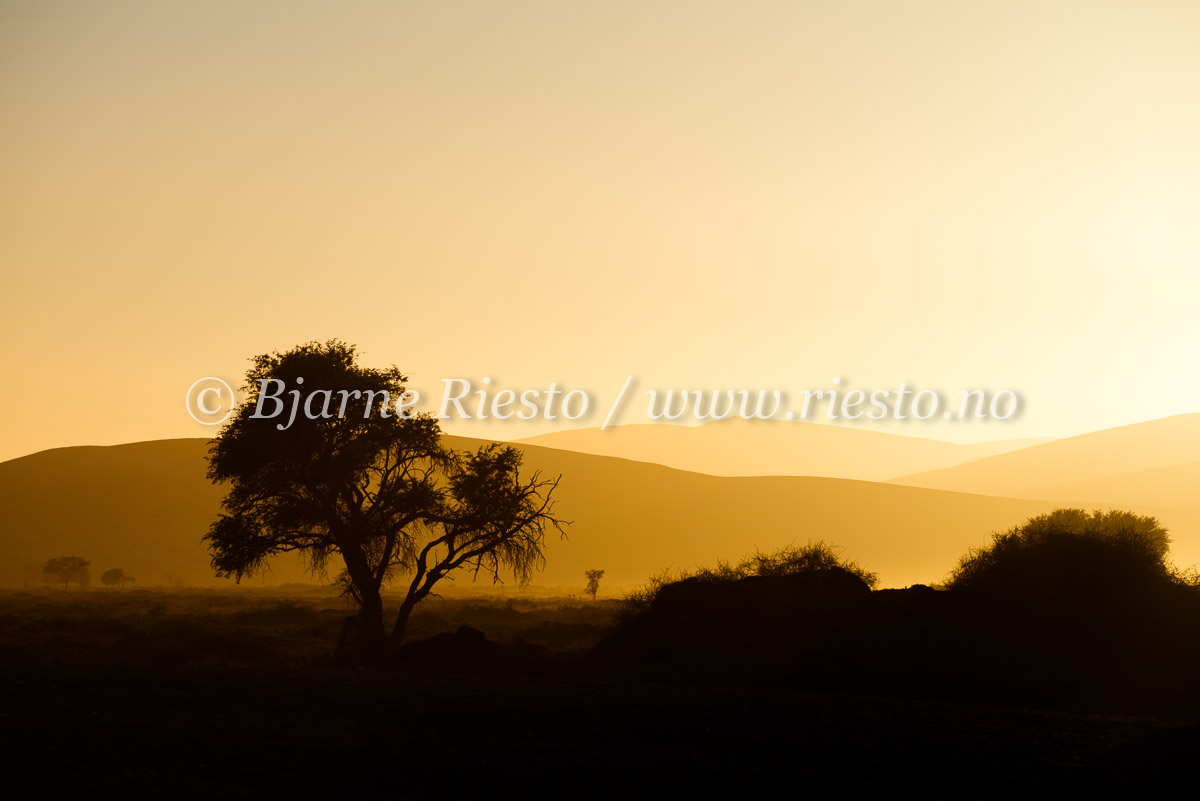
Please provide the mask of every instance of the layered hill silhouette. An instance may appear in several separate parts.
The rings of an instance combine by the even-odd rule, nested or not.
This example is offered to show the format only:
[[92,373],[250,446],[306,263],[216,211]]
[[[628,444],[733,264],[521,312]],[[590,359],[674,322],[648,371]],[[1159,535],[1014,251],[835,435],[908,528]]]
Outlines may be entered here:
[[645,424],[563,431],[522,439],[515,443],[624,458],[719,476],[801,475],[881,481],[913,473],[941,469],[1036,444],[1046,440],[1003,440],[967,445],[843,426],[810,422],[732,418],[696,426]]
[[[571,523],[568,540],[548,542],[546,569],[534,579],[538,584],[582,587],[585,569],[606,569],[602,590],[635,585],[668,568],[687,569],[789,544],[822,540],[842,546],[846,555],[878,573],[883,587],[940,581],[968,549],[986,543],[992,534],[1062,504],[1046,500],[993,497],[844,479],[781,476],[719,477],[672,469],[660,465],[526,445],[523,472],[539,470],[546,475],[562,475],[556,512]],[[208,440],[183,438],[104,447],[59,448],[0,463],[0,585],[37,584],[41,566],[49,558],[74,554],[92,560],[94,574],[115,566],[136,577],[140,586],[183,584],[201,586],[229,583],[214,577],[201,538],[218,513],[222,491],[205,479]],[[1200,511],[1133,506],[1141,514],[1155,514],[1173,535],[1172,552],[1181,565],[1200,561]],[[265,582],[314,581],[295,558],[275,559]],[[483,441],[451,437],[454,448],[476,447]]]
[[1093,501],[1123,504],[1166,506],[1193,509],[1200,509],[1200,461],[1064,483],[1021,493],[1021,497],[1044,499],[1053,498],[1080,502]]
[[1196,480],[1200,475],[1200,414],[1188,414],[1128,425],[1049,442],[949,468],[896,478],[892,484],[1001,496],[1116,504],[1147,504],[1200,509]]

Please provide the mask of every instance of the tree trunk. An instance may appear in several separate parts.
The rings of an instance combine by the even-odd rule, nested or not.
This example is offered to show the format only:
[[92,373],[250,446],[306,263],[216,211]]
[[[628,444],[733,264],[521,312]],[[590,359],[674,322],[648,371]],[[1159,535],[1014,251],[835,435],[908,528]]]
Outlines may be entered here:
[[381,594],[377,590],[365,598],[360,614],[363,628],[368,660],[373,664],[382,660],[387,640],[384,627],[382,601]]
[[339,665],[363,665],[376,666],[382,664],[387,648],[387,638],[384,626],[382,599],[380,591],[373,581],[365,559],[360,552],[343,550],[343,558],[357,595],[361,602],[361,607],[357,615],[347,618],[342,630],[334,660]]
[[390,650],[394,652],[401,644],[406,631],[407,625],[412,612],[419,600],[419,598],[409,595],[402,604],[389,640],[389,644]]
[[372,596],[366,597],[362,606],[357,614],[346,618],[334,656],[334,663],[341,666],[377,666],[382,664],[387,646],[387,639],[383,623],[382,598],[376,591]]

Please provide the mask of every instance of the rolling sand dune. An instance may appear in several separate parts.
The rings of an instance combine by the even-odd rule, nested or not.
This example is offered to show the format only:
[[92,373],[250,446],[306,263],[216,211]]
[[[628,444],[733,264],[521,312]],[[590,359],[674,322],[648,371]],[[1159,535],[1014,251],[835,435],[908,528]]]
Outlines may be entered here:
[[1200,461],[1060,484],[1022,493],[1020,497],[1035,499],[1078,499],[1082,501],[1174,507],[1185,509],[1200,509]]
[[[1144,477],[1141,472],[1192,464],[1200,460],[1200,414],[1187,414],[1109,429],[1045,443],[950,468],[896,478],[891,483],[912,486],[993,495],[1023,497],[1031,494],[1043,498],[1051,496],[1120,503],[1136,497],[1163,498],[1178,506],[1186,497],[1187,468]],[[1162,488],[1151,491],[1155,477],[1166,482]],[[1197,507],[1194,499],[1186,506]],[[1066,495],[1057,496],[1060,487]]]
[[1004,440],[965,445],[844,426],[814,423],[734,418],[693,427],[659,424],[618,426],[602,431],[598,428],[564,431],[518,440],[518,444],[534,445],[596,455],[618,457],[720,476],[816,476],[881,481],[905,474],[944,468],[1043,442],[1045,440]]
[[[718,477],[676,470],[657,465],[525,445],[525,469],[562,476],[557,512],[572,523],[567,540],[549,542],[546,570],[537,577],[537,584],[581,586],[585,568],[606,569],[605,586],[637,585],[666,568],[688,568],[796,542],[824,540],[841,546],[847,555],[879,573],[883,587],[940,581],[968,548],[985,544],[993,530],[1005,529],[1058,505],[1048,500],[1001,498],[840,479],[793,477]],[[170,584],[210,585],[224,583],[213,577],[201,538],[217,514],[222,491],[205,480],[207,440],[188,439],[50,450],[0,464],[0,585],[36,584],[42,564],[50,557],[75,554],[91,559],[93,578],[108,567],[121,567],[143,586]],[[1173,534],[1177,562],[1200,562],[1200,511],[1138,507],[1137,512],[1157,514]],[[274,561],[267,583],[307,580],[298,560],[287,555]],[[481,441],[451,438],[456,447],[472,447]]]

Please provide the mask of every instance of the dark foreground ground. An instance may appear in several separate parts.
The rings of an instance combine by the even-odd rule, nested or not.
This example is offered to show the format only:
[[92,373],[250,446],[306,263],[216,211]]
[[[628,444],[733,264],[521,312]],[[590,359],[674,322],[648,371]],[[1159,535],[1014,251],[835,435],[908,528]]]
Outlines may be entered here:
[[468,623],[537,660],[512,662],[498,672],[336,670],[321,666],[346,610],[321,594],[285,599],[252,593],[32,593],[0,595],[1,793],[8,798],[78,796],[86,792],[120,797],[345,798],[356,792],[395,798],[497,794],[535,797],[758,796],[774,790],[820,798],[901,795],[946,797],[1153,796],[1191,792],[1193,767],[1200,752],[1200,726],[1189,720],[1094,715],[754,686],[606,680],[578,667],[577,657],[608,632],[614,605],[566,601],[450,601],[432,604],[413,625],[417,636],[429,636]]

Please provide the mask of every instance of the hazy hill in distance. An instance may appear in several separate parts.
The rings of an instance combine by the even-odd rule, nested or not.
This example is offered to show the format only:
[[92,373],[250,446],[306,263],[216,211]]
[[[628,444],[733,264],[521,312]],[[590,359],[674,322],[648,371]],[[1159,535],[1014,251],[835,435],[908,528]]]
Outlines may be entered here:
[[896,478],[892,484],[1012,497],[1050,497],[1126,504],[1140,499],[1190,508],[1200,507],[1200,499],[1194,497],[1197,484],[1188,482],[1197,475],[1196,461],[1200,461],[1200,414],[1186,414],[1118,427],[1053,441],[945,469]]
[[[594,567],[607,570],[602,589],[639,584],[665,569],[707,565],[792,543],[826,540],[879,574],[884,587],[940,581],[968,549],[987,543],[993,530],[1006,529],[1057,505],[1049,501],[990,497],[841,479],[805,477],[718,477],[676,470],[657,465],[526,445],[524,471],[540,470],[547,475],[562,475],[557,512],[572,523],[568,540],[549,542],[547,569],[535,578],[541,585],[583,586],[583,571]],[[221,491],[205,480],[207,440],[185,438],[106,447],[61,448],[0,463],[0,585],[36,584],[39,567],[51,556],[78,555],[91,560],[93,577],[109,567],[121,567],[143,586],[179,583],[200,586],[228,583],[214,579],[201,538],[218,513]],[[1189,564],[1200,560],[1200,512],[1141,508],[1134,511],[1157,515],[1172,533],[1177,561]],[[308,580],[295,558],[276,559],[266,583]],[[455,448],[475,447],[482,441],[450,437]],[[471,587],[467,578],[459,578],[459,588]],[[483,592],[491,585],[473,585]]]
[[1079,499],[1083,501],[1175,507],[1200,510],[1200,461],[1187,463],[1059,484],[1021,493],[1021,497],[1041,499]]
[[692,426],[646,424],[570,430],[521,439],[517,443],[623,458],[720,476],[817,476],[882,481],[911,473],[943,468],[1044,442],[1045,440],[1003,440],[967,445],[838,425],[798,421],[746,420],[739,417]]

